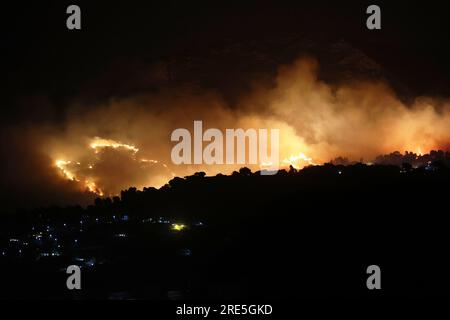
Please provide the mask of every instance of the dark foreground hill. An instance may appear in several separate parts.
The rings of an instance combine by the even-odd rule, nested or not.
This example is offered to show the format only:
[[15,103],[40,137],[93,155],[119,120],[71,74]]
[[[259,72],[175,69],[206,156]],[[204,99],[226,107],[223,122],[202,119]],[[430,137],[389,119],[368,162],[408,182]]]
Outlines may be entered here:
[[[0,258],[3,297],[52,298],[224,299],[249,298],[272,299],[290,299],[298,297],[316,297],[343,296],[347,297],[398,296],[418,297],[444,294],[449,283],[447,255],[449,239],[448,227],[450,171],[447,166],[437,162],[419,168],[360,164],[345,166],[328,165],[309,167],[302,170],[281,171],[275,176],[263,176],[244,168],[229,176],[206,177],[202,172],[183,178],[176,178],[161,189],[148,188],[141,191],[132,188],[112,199],[97,199],[94,205],[88,207],[46,208],[4,219],[1,227]],[[66,267],[72,264],[82,266],[82,291],[69,291],[66,287]],[[366,286],[366,268],[377,264],[381,269],[381,291],[368,290]]]

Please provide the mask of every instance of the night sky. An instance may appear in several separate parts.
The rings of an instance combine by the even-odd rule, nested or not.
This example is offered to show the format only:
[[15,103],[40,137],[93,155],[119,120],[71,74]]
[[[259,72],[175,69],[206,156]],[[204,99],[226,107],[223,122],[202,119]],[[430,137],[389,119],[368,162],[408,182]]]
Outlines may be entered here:
[[[218,89],[229,99],[234,99],[255,75],[273,73],[279,64],[291,62],[295,57],[304,52],[327,57],[326,45],[342,40],[360,50],[385,68],[389,76],[415,95],[447,95],[450,82],[449,41],[448,11],[445,2],[421,2],[401,1],[377,2],[382,8],[382,30],[370,32],[365,28],[365,9],[370,1],[340,3],[315,1],[310,4],[304,1],[286,2],[255,1],[233,2],[130,1],[114,4],[104,1],[77,1],[82,10],[82,31],[68,31],[65,26],[67,1],[41,1],[36,2],[2,5],[2,87],[7,99],[2,103],[3,121],[33,121],[51,118],[57,121],[63,114],[60,110],[68,99],[99,100],[117,96],[125,96],[167,84],[160,79],[148,79],[144,76],[151,64],[160,61],[203,61],[198,71],[169,80],[193,83]],[[41,99],[51,104],[43,110],[29,103],[29,99]],[[255,55],[264,56],[259,63],[253,59]],[[228,50],[237,46],[240,50]]]

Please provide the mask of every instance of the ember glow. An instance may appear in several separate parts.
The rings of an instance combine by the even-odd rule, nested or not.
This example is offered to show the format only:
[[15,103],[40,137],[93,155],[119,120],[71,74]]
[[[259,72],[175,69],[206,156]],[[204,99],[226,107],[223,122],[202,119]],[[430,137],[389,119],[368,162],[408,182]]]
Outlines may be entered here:
[[97,137],[96,136],[90,144],[90,147],[95,150],[96,154],[97,153],[103,148],[111,148],[115,149],[120,148],[124,148],[133,152],[134,153],[138,153],[139,149],[132,145],[125,144],[112,140],[108,139],[104,139]]
[[[80,171],[75,169],[71,169],[72,163],[72,161],[58,160],[56,160],[55,163],[56,167],[60,170],[64,178],[81,183],[82,187],[83,185],[87,191],[97,194],[99,196],[103,196],[104,194],[96,185],[93,181],[86,179],[82,181],[80,181],[79,177],[78,179],[75,172]],[[81,163],[77,162],[75,166],[81,166]],[[87,166],[91,169],[92,169],[92,165]]]
[[171,229],[174,231],[178,231],[176,232],[182,231],[186,229],[186,225],[182,224],[175,223],[171,225]]
[[89,191],[96,194],[100,196],[102,196],[104,195],[102,191],[96,186],[95,182],[94,182],[87,180],[86,179],[85,184],[86,186]]
[[312,158],[308,157],[303,153],[300,153],[296,155],[292,155],[286,159],[282,160],[282,164],[291,166],[296,169],[300,169],[307,165],[314,165]]
[[[75,182],[79,185],[80,189],[89,192],[93,193],[99,196],[110,195],[116,195],[120,192],[121,188],[126,188],[126,185],[119,185],[119,188],[112,188],[109,186],[103,186],[102,183],[105,179],[102,175],[104,171],[107,175],[109,173],[101,168],[104,167],[112,170],[111,163],[114,167],[115,157],[119,157],[119,162],[124,160],[131,167],[136,165],[136,170],[141,170],[144,174],[150,167],[160,165],[158,160],[139,158],[137,156],[139,149],[132,145],[123,143],[110,139],[104,139],[96,137],[91,140],[88,148],[86,146],[86,151],[78,155],[77,159],[82,158],[87,159],[88,163],[72,160],[66,160],[58,159],[54,162],[56,167],[60,172],[62,178]],[[168,171],[166,163],[161,165]],[[89,156],[89,149],[94,151]],[[168,173],[168,177],[173,175],[172,173]],[[147,186],[144,183],[139,186]]]
[[56,167],[62,171],[63,176],[70,180],[76,180],[74,174],[67,169],[66,166],[71,164],[71,161],[57,160],[55,162]]

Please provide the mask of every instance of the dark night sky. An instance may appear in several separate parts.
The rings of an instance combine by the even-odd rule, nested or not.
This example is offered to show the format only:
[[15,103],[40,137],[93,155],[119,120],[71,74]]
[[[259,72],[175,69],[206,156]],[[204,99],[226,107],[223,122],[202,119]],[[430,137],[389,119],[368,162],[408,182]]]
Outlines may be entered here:
[[[195,65],[194,71],[169,80],[191,83],[216,88],[231,100],[245,88],[249,80],[262,73],[272,74],[280,64],[290,62],[302,53],[310,53],[329,64],[332,70],[333,60],[327,58],[329,44],[344,41],[354,48],[360,50],[386,69],[391,81],[401,83],[412,95],[448,95],[450,82],[448,10],[444,2],[431,1],[416,3],[405,1],[374,2],[382,7],[382,30],[370,32],[365,27],[367,1],[351,2],[287,2],[249,1],[244,4],[231,2],[166,1],[124,2],[76,1],[82,8],[82,31],[68,31],[65,26],[67,1],[41,1],[2,6],[2,86],[7,98],[2,104],[5,121],[57,119],[63,113],[60,109],[66,100],[75,97],[84,100],[99,100],[138,93],[161,85],[160,79],[149,79],[145,75],[155,62]],[[37,110],[34,103],[27,102],[45,101],[45,110]],[[264,56],[256,62],[254,56]]]

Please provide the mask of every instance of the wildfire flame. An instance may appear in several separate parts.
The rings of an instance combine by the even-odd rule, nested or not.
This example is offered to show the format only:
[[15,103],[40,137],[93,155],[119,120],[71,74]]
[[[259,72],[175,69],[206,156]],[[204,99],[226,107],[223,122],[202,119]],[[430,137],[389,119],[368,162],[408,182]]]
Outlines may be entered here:
[[75,175],[70,171],[66,168],[66,166],[71,164],[71,161],[60,160],[56,160],[55,163],[56,167],[59,168],[62,173],[68,180],[77,181]]
[[[80,181],[76,176],[76,174],[67,167],[74,163],[71,161],[60,160],[56,160],[55,163],[56,167],[60,170],[64,177],[72,181]],[[101,189],[99,189],[94,182],[87,179],[84,182],[85,189],[100,196],[103,196],[104,194]],[[80,162],[76,162],[77,166],[82,164]],[[90,165],[89,168],[92,168],[92,165]]]
[[[98,185],[98,176],[96,179],[95,162],[99,159],[93,159],[85,165],[77,161],[59,159],[55,161],[55,165],[59,170],[64,178],[68,180],[79,182],[82,188],[99,196],[104,196],[105,194],[102,187]],[[89,142],[89,148],[94,150],[95,154],[99,154],[101,150],[106,148],[119,149],[123,149],[132,153],[132,158],[139,163],[143,164],[144,168],[149,165],[161,164],[164,168],[168,169],[167,165],[157,160],[141,158],[140,160],[135,157],[139,150],[136,146],[129,144],[125,144],[114,140],[95,137]],[[172,177],[176,175],[171,171]]]
[[300,153],[296,155],[292,155],[282,161],[282,164],[286,165],[290,165],[296,169],[300,169],[306,166],[311,165],[315,165],[315,164],[312,159],[301,152],[302,153]]
[[86,180],[85,183],[87,189],[91,192],[95,193],[100,196],[101,196],[105,195],[103,193],[97,186],[93,181]]
[[125,144],[112,140],[108,139],[104,139],[97,137],[96,136],[90,144],[90,147],[95,150],[96,153],[99,153],[99,149],[106,148],[113,148],[115,149],[120,148],[124,148],[129,150],[133,152],[134,153],[138,153],[139,149],[132,145]]

